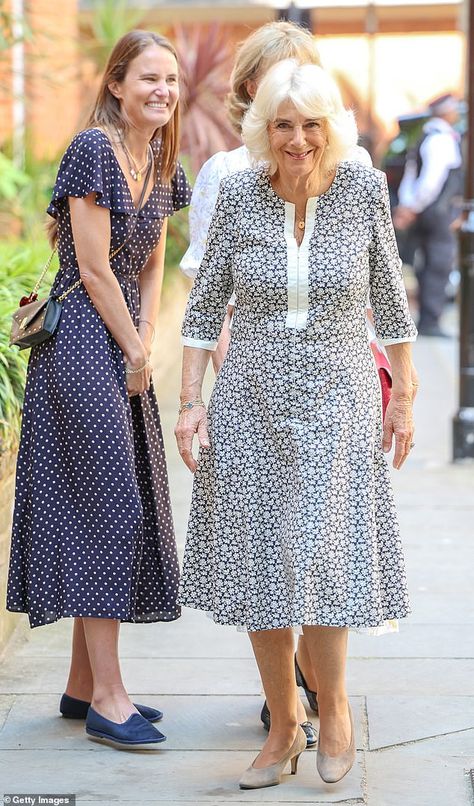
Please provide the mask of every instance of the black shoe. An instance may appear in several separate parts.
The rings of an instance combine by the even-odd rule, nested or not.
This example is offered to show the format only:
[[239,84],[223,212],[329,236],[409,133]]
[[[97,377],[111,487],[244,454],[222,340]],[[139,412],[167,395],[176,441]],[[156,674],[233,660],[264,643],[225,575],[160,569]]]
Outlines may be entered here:
[[[307,748],[314,746],[317,742],[317,737],[316,732],[311,722],[307,721],[300,724],[306,736],[307,742]],[[266,731],[270,731],[271,719],[269,710],[266,701],[265,701],[261,711],[260,718]]]
[[431,337],[447,339],[451,339],[454,337],[446,332],[442,330],[440,326],[436,325],[426,326],[420,325],[418,328],[418,335],[426,337]]
[[310,709],[316,714],[319,714],[316,692],[311,691],[307,685],[303,675],[299,667],[297,660],[296,653],[295,655],[294,661],[295,665],[295,674],[297,686],[301,687],[304,689]]
[[[90,702],[80,700],[72,697],[64,693],[61,699],[59,708],[60,712],[64,718],[82,720],[86,720]],[[163,717],[163,713],[157,709],[151,707],[133,703],[139,713],[151,723],[160,721]]]

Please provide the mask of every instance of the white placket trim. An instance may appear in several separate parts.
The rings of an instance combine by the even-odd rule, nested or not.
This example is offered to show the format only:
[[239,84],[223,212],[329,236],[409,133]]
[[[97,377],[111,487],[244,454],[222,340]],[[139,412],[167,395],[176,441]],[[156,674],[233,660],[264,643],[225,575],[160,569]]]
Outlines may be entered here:
[[318,197],[312,197],[307,200],[305,220],[305,233],[299,248],[294,234],[296,209],[294,204],[285,201],[285,239],[287,247],[287,276],[288,308],[285,325],[287,328],[300,330],[306,327],[308,318],[309,300],[309,242],[312,234]]

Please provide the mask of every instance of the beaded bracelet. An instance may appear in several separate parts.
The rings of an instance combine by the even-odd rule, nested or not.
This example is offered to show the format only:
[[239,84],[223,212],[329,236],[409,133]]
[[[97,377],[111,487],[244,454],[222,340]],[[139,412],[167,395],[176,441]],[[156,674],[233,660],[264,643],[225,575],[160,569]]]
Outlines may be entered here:
[[128,375],[133,374],[137,374],[143,371],[149,364],[149,360],[147,359],[145,363],[140,367],[135,369],[125,367],[125,373]]

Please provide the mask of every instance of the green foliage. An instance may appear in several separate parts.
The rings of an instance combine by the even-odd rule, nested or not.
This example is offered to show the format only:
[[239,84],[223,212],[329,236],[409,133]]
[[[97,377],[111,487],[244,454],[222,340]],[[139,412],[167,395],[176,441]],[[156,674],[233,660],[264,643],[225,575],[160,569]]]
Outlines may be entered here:
[[5,51],[9,49],[18,42],[31,38],[31,32],[23,16],[20,22],[20,26],[16,26],[14,17],[11,11],[11,3],[6,0],[0,0],[0,52]]
[[[49,248],[45,238],[37,242],[26,243],[19,241],[0,242],[0,268],[2,281],[0,285],[0,452],[9,451],[17,446],[23,401],[23,392],[29,351],[21,351],[9,345],[9,339],[11,324],[11,316],[18,305],[20,297],[31,291],[49,254]],[[51,281],[54,270],[44,283]]]
[[22,231],[29,241],[32,237],[32,233],[36,232],[40,238],[44,239],[44,225],[48,217],[46,213],[52,194],[60,158],[46,161],[33,158],[31,152],[27,151],[25,166],[25,171],[29,180],[28,184],[20,189],[17,198],[22,224]]
[[16,196],[19,190],[29,184],[29,178],[26,173],[14,165],[14,163],[6,156],[0,152],[0,199],[11,200]]
[[94,59],[99,70],[102,71],[115,44],[125,33],[136,28],[143,18],[143,12],[130,10],[128,0],[99,0],[94,5],[94,12],[92,20],[92,28],[94,36],[94,42],[90,45],[89,53]]

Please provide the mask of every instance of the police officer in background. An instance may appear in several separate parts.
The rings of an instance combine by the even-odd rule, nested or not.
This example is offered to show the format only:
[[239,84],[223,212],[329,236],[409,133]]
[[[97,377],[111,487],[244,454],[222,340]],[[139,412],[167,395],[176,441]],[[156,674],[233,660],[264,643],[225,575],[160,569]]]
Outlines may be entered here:
[[421,336],[446,336],[440,326],[439,322],[446,300],[446,286],[454,263],[456,243],[454,234],[455,222],[459,215],[459,203],[462,196],[462,159],[459,133],[453,128],[459,117],[459,101],[452,94],[446,94],[433,101],[429,106],[431,116],[423,128],[423,136],[408,158],[398,193],[399,203],[393,214],[394,226],[401,231],[409,228],[417,249],[417,262],[416,271],[419,287],[419,314],[418,331]]

